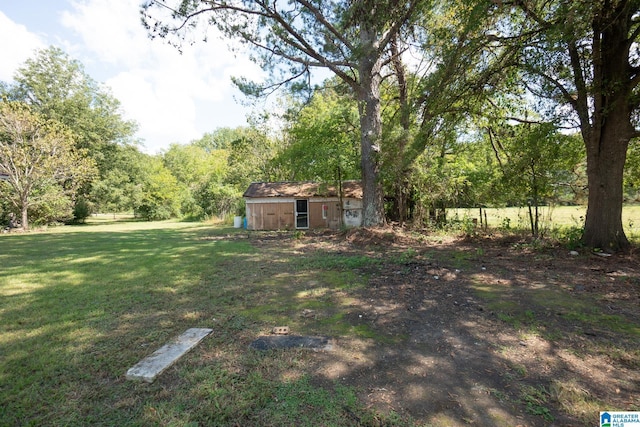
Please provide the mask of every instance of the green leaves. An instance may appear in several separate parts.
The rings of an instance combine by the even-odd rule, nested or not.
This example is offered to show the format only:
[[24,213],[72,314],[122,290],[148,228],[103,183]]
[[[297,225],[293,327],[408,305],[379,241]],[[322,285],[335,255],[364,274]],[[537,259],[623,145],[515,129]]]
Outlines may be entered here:
[[0,195],[9,200],[21,215],[22,227],[29,228],[29,211],[41,212],[38,219],[46,221],[67,215],[70,207],[69,199],[82,184],[95,174],[95,165],[83,152],[75,147],[72,133],[63,125],[53,120],[47,120],[35,113],[25,103],[2,101],[0,105],[0,172],[9,175],[9,180],[0,189]]
[[59,48],[49,47],[48,49],[40,50],[17,71],[14,78],[17,83],[8,89],[9,97],[28,103],[33,110],[45,117],[66,125],[74,135],[76,146],[88,150],[87,154],[95,160],[102,175],[109,167],[109,155],[110,145],[130,143],[137,126],[136,123],[122,119],[119,101],[112,96],[107,89],[87,75],[81,63],[71,58]]
[[359,126],[356,106],[352,99],[340,95],[329,87],[321,91],[316,91],[308,105],[301,109],[288,131],[291,142],[285,150],[279,155],[277,162],[289,171],[288,175],[294,180],[317,180],[325,182],[336,182],[341,179],[356,179],[360,176],[359,165],[360,161],[359,148]]
[[501,130],[500,143],[497,155],[502,158],[502,171],[506,180],[503,193],[507,198],[505,202],[516,205],[523,206],[529,203],[536,206],[547,203],[574,202],[577,195],[572,192],[581,176],[579,168],[584,158],[584,152],[580,139],[575,135],[563,135],[551,124],[544,124],[532,125],[523,124],[506,126]]
[[[51,161],[58,163],[67,158],[67,166],[57,168],[56,174],[50,178],[56,182],[63,182],[68,205],[74,200],[93,195],[96,206],[110,209],[123,206],[122,198],[115,193],[130,193],[129,179],[113,179],[117,176],[128,176],[128,172],[118,169],[121,154],[120,147],[131,144],[137,125],[122,118],[119,101],[112,96],[109,91],[86,74],[81,63],[71,58],[60,48],[51,47],[38,51],[15,73],[15,85],[0,87],[2,91],[8,98],[24,103],[39,119],[47,122],[50,129],[45,133],[52,135],[60,133],[52,127],[62,128],[73,156],[51,157]],[[47,215],[38,219],[45,222],[53,216]],[[50,198],[58,199],[53,190]],[[96,186],[95,192],[90,189],[92,185]],[[62,211],[70,211],[69,205]],[[45,140],[40,141],[40,150]],[[59,212],[60,218],[64,219],[64,215]]]

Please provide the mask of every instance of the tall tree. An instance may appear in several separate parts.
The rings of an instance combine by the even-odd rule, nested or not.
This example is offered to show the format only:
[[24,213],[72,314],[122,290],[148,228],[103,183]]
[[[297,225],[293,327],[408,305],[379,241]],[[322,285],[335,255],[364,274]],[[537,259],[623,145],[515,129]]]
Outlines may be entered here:
[[588,185],[588,206],[582,242],[589,246],[613,250],[626,249],[629,243],[622,226],[623,174],[627,150],[631,140],[639,137],[640,94],[637,87],[640,82],[640,59],[638,41],[640,34],[640,0],[556,0],[552,1],[528,0],[509,2],[498,2],[511,14],[495,30],[493,36],[497,42],[508,44],[518,43],[521,50],[521,60],[518,67],[524,74],[523,84],[540,100],[540,109],[564,124],[574,124],[579,130],[586,148]]
[[85,180],[89,179],[94,171],[94,164],[83,152],[75,147],[72,133],[61,124],[52,120],[46,120],[30,110],[29,106],[19,102],[0,102],[0,173],[8,175],[8,180],[0,185],[0,194],[6,197],[20,213],[22,225],[25,229],[29,229],[29,211],[55,198],[55,204],[66,204],[61,198],[66,198],[67,208],[71,203],[70,197]]
[[236,136],[228,146],[227,171],[224,182],[236,188],[242,194],[251,182],[263,180],[279,180],[283,179],[281,172],[273,160],[279,151],[281,140],[269,135],[265,130],[260,128],[257,123],[249,127],[236,129]]
[[132,211],[136,201],[140,199],[142,185],[147,176],[145,170],[150,156],[141,152],[134,145],[119,145],[114,147],[110,157],[109,169],[103,173],[101,177],[93,181],[90,195],[93,207],[104,213],[110,212],[114,213]]
[[163,161],[165,165],[183,188],[181,213],[195,217],[200,217],[205,211],[205,207],[194,197],[208,182],[221,182],[226,173],[228,155],[226,150],[214,150],[208,151],[195,143],[185,145],[173,144],[163,154]]
[[76,146],[87,150],[89,156],[94,159],[99,168],[101,177],[106,174],[118,153],[115,146],[130,143],[136,130],[136,124],[123,118],[120,109],[120,102],[112,96],[108,89],[91,78],[85,71],[81,63],[73,59],[57,46],[38,51],[19,68],[14,76],[15,84],[8,86],[5,91],[9,98],[27,103],[36,112],[46,118],[60,122],[73,132]]
[[179,182],[165,166],[160,156],[147,156],[142,173],[143,177],[139,185],[140,187],[133,204],[135,214],[148,220],[162,220],[181,215],[180,209],[182,200],[182,188]]
[[333,183],[348,179],[356,179],[360,176],[359,129],[357,106],[350,97],[341,96],[331,87],[327,86],[316,91],[311,100],[295,115],[287,132],[290,142],[276,160],[289,171],[289,179],[298,180],[314,180]]
[[208,152],[200,146],[194,143],[183,145],[173,143],[162,155],[166,167],[171,171],[178,181],[188,185],[196,185],[208,179],[209,175],[216,175],[217,180],[220,180],[226,173],[227,152],[223,151],[214,151]]
[[[513,48],[497,45],[487,36],[486,29],[493,26],[501,18],[493,2],[482,0],[451,0],[447,2],[434,2],[434,6],[423,10],[414,30],[415,45],[421,48],[417,51],[400,38],[392,41],[390,50],[391,58],[390,77],[385,80],[383,87],[385,136],[383,140],[383,171],[387,182],[393,189],[398,218],[401,222],[408,214],[409,198],[412,193],[410,177],[415,162],[419,160],[420,175],[428,174],[425,165],[432,165],[434,174],[441,172],[442,146],[455,137],[452,131],[459,128],[469,117],[484,114],[488,98],[510,82],[510,77],[504,74],[505,67],[512,63],[515,57]],[[430,161],[424,158],[424,154],[435,155],[438,160]]]
[[216,26],[228,37],[249,44],[258,54],[255,58],[275,79],[261,88],[249,84],[240,85],[247,89],[273,89],[283,84],[291,84],[299,77],[307,76],[312,67],[327,68],[351,88],[359,107],[360,127],[361,163],[363,183],[363,223],[366,227],[384,224],[383,194],[380,179],[380,152],[382,131],[380,89],[384,68],[389,60],[388,51],[392,40],[413,26],[422,9],[428,4],[429,0],[411,0],[404,2],[392,2],[377,0],[327,1],[294,0],[287,2],[271,2],[266,0],[229,2],[222,0],[148,0],[142,5],[143,21],[153,36],[177,35],[184,38],[199,22]]

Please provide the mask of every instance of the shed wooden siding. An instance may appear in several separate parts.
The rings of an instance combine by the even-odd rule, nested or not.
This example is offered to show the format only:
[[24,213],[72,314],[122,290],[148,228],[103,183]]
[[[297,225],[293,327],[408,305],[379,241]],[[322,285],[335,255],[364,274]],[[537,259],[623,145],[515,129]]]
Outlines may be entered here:
[[[263,200],[259,201],[246,201],[247,228],[250,230],[262,230],[295,229],[295,200],[286,200],[268,201]],[[338,199],[321,199],[319,200],[309,199],[309,229],[320,228],[326,228],[337,229],[340,225],[340,212]],[[322,211],[324,205],[327,205],[327,219],[323,218]]]
[[[252,183],[245,193],[247,228],[251,230],[263,230],[296,229],[295,208],[297,200],[308,200],[308,229],[327,228],[337,229],[344,221],[344,217],[341,221],[340,199],[334,187],[327,187],[321,188],[320,184],[309,182],[279,182],[275,183]],[[347,181],[343,187],[343,201],[348,207],[349,201],[361,206],[362,190],[359,182]],[[326,206],[326,218],[323,218],[323,206]]]
[[[322,228],[328,228],[337,229],[340,225],[340,215],[339,202],[338,200],[324,201],[316,201],[312,199],[309,202],[309,229]],[[326,205],[327,207],[327,219],[323,219],[322,207]]]
[[285,203],[269,202],[267,203],[255,203],[247,204],[247,228],[257,230],[267,230],[290,229],[295,228],[294,223],[294,203]]

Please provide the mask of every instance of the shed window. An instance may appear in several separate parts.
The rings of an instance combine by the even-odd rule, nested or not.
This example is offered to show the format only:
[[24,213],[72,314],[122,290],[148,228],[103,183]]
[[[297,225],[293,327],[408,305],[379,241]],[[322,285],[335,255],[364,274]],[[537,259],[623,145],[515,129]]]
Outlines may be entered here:
[[328,217],[328,205],[324,204],[322,206],[322,217],[323,219],[327,219]]

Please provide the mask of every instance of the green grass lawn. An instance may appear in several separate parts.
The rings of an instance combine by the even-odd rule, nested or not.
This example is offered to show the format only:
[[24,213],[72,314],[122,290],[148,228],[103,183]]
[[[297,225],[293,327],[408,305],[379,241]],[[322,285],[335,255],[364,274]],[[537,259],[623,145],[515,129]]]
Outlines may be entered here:
[[[248,345],[258,335],[268,333],[273,326],[287,325],[298,333],[356,337],[391,346],[403,337],[381,335],[366,324],[354,325],[342,319],[350,312],[349,290],[361,289],[369,280],[356,269],[375,266],[381,259],[361,253],[350,254],[296,251],[296,235],[292,232],[286,247],[271,246],[268,251],[260,250],[259,239],[269,239],[269,233],[260,234],[250,243],[246,231],[219,224],[123,221],[105,216],[90,219],[87,225],[58,227],[42,232],[0,235],[0,426],[85,425],[100,426],[227,426],[248,425],[270,426],[413,425],[407,417],[395,413],[377,414],[359,405],[356,389],[328,380],[319,385],[308,373],[314,357],[301,349],[268,355],[249,350]],[[125,371],[173,338],[191,327],[214,328],[214,332],[152,384],[125,380]],[[306,310],[326,311],[327,317],[311,321],[299,315]],[[396,255],[400,268],[406,268],[416,251]],[[358,424],[349,417],[357,413]]]
[[[2,354],[0,366],[0,425],[95,424],[120,425],[136,420],[145,425],[144,404],[129,405],[126,401],[146,399],[135,391],[137,385],[122,381],[124,371],[151,350],[188,327],[212,325],[214,315],[224,315],[224,310],[210,306],[220,289],[238,284],[221,266],[230,258],[239,263],[253,251],[246,243],[209,240],[202,238],[212,229],[199,224],[137,222],[112,225],[102,224],[60,229],[51,232],[20,235],[5,235],[0,238],[0,347]],[[221,286],[209,286],[213,280],[219,281]]]
[[[307,354],[298,349],[277,358],[263,357],[247,349],[249,341],[286,316],[285,312],[323,303],[316,298],[297,297],[289,271],[299,272],[297,278],[304,276],[297,265],[287,265],[289,258],[274,258],[272,263],[245,239],[228,238],[244,231],[212,224],[169,222],[123,222],[107,217],[93,218],[85,226],[61,227],[38,233],[0,235],[0,426],[46,425],[262,425],[340,425],[344,406],[358,412],[353,391],[339,385],[321,388],[312,385],[299,368]],[[125,380],[125,373],[131,366],[190,327],[213,327],[215,332],[151,385]],[[326,280],[336,280],[340,272],[329,272]],[[284,298],[271,290],[293,293]]]

